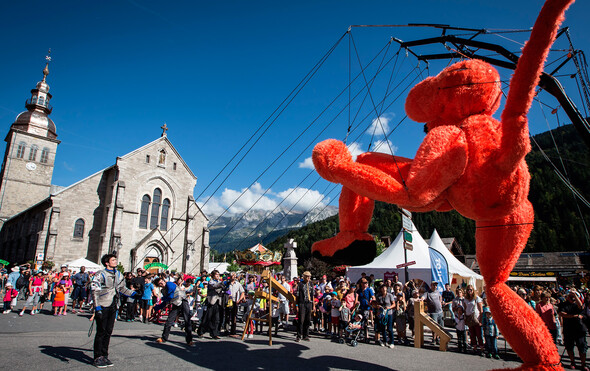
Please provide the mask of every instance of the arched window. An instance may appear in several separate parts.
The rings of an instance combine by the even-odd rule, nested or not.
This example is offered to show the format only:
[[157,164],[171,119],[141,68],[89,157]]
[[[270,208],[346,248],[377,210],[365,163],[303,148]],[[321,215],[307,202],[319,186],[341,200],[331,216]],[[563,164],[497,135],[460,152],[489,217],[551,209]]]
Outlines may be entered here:
[[48,162],[49,150],[48,148],[43,148],[40,159],[41,164],[42,163],[46,163]]
[[150,229],[153,229],[158,227],[158,221],[159,217],[160,205],[162,193],[160,189],[156,188],[153,193],[153,200],[151,213],[150,224]]
[[170,202],[169,199],[165,199],[162,204],[162,209],[160,225],[160,229],[164,231],[168,230],[167,229],[168,215],[170,206]]
[[38,147],[34,145],[32,146],[31,147],[29,157],[29,161],[34,161],[36,160],[36,156],[38,148]]
[[24,157],[25,147],[26,149],[26,144],[25,142],[21,142],[18,144],[16,157],[18,158],[22,158]]
[[142,201],[141,205],[140,214],[139,227],[145,229],[147,229],[147,225],[149,210],[150,200],[151,202],[149,195],[148,196],[147,194],[142,197]]
[[36,104],[37,102],[37,96],[33,96],[31,100],[32,105],[33,104]]
[[45,103],[44,97],[42,96],[41,95],[38,99],[38,104],[43,106]]
[[81,219],[76,220],[74,228],[73,238],[83,238],[84,234],[84,230],[85,224],[84,220],[80,218]]

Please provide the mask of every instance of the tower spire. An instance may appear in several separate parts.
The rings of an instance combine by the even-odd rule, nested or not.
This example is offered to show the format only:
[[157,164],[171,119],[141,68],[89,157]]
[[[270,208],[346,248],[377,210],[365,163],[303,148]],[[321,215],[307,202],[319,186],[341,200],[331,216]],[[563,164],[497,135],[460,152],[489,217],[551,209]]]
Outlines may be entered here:
[[48,68],[49,62],[51,62],[51,48],[50,50],[49,48],[48,53],[45,58],[46,60],[46,65],[44,69],[43,70],[43,74],[44,76],[42,82],[46,82],[46,78],[49,73],[49,69]]

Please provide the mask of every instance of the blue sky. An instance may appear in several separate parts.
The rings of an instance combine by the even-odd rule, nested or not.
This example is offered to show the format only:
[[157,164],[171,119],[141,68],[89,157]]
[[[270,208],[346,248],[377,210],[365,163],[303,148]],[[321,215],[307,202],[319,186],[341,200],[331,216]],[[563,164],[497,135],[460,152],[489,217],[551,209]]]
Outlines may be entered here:
[[[160,125],[167,122],[169,138],[199,179],[194,195],[207,204],[210,212],[225,209],[245,188],[251,188],[231,209],[236,212],[245,210],[260,198],[256,208],[271,209],[285,199],[284,205],[303,209],[337,200],[337,189],[329,193],[330,185],[321,180],[306,167],[313,143],[330,137],[343,139],[348,126],[348,110],[337,116],[348,100],[348,92],[316,120],[318,116],[349,82],[349,38],[345,38],[303,91],[298,95],[224,183],[228,169],[213,183],[215,176],[332,45],[346,32],[350,24],[389,24],[434,23],[465,27],[497,29],[521,29],[532,27],[542,1],[407,1],[309,1],[287,2],[255,1],[176,1],[172,2],[129,0],[92,2],[67,0],[54,2],[29,1],[3,2],[0,6],[1,84],[0,91],[0,129],[4,136],[29,97],[29,92],[41,78],[47,48],[53,49],[48,82],[51,87],[54,120],[60,141],[52,183],[67,186],[115,162],[115,158],[160,137]],[[356,153],[366,151],[370,142],[374,145],[385,138],[379,130],[367,132],[377,115],[370,99],[378,102],[387,91],[387,81],[394,73],[386,72],[371,86],[372,94],[362,106],[359,99],[351,107],[352,118],[358,113],[358,129],[348,137]],[[439,35],[440,30],[412,28],[352,29],[361,64],[366,65],[393,36],[405,40]],[[587,24],[590,4],[580,0],[565,14],[575,48],[590,52],[590,31]],[[389,146],[397,154],[412,158],[423,137],[422,126],[405,119],[389,138]],[[381,123],[393,128],[403,119],[403,95],[386,108],[378,107]],[[528,33],[493,35],[487,41],[502,43],[517,52]],[[418,64],[402,52],[390,66],[400,79]],[[548,130],[542,113],[531,113],[531,132]],[[437,74],[447,61],[430,64],[429,74]],[[355,51],[350,69],[354,75],[360,71]],[[284,149],[286,153],[262,175],[258,177]],[[571,79],[565,79],[566,91],[576,90]],[[360,89],[365,85],[361,77],[353,87]],[[393,44],[388,52],[391,57],[397,48]],[[554,128],[557,122],[550,116],[549,125]],[[569,122],[562,112],[560,122]],[[301,138],[290,147],[291,142],[301,134]],[[555,49],[568,47],[563,42]]]

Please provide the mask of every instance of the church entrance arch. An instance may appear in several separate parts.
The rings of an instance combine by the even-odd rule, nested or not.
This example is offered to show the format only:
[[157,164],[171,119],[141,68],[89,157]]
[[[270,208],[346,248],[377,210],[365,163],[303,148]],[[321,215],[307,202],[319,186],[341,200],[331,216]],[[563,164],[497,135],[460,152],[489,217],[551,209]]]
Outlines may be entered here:
[[[147,248],[147,252],[143,264],[144,267],[149,264],[156,263],[162,263],[162,253],[157,245],[153,244]],[[162,267],[155,267],[147,269],[150,274],[156,274],[162,271]]]

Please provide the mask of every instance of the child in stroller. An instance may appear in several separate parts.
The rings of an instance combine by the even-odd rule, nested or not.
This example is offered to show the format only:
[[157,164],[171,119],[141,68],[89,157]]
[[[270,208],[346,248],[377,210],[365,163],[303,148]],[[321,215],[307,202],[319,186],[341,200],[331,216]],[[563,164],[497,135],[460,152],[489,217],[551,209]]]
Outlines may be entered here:
[[339,337],[339,344],[343,344],[349,340],[351,346],[356,347],[359,341],[359,337],[363,336],[366,325],[366,318],[361,314],[356,310],[353,319],[353,321],[349,322],[345,329],[345,338]]

